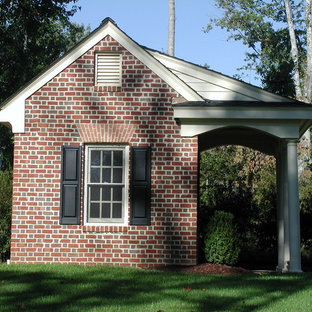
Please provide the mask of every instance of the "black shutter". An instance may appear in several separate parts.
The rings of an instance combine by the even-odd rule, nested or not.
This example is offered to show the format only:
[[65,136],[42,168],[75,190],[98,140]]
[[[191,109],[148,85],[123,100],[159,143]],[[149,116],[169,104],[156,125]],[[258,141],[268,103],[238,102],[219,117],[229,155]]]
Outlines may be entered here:
[[79,225],[80,223],[80,191],[81,169],[81,146],[62,146],[62,156],[61,179],[61,192],[60,215],[60,224]]
[[150,208],[151,186],[151,151],[150,147],[131,147],[131,192],[130,196],[131,200],[131,221],[130,219],[132,225],[150,225]]

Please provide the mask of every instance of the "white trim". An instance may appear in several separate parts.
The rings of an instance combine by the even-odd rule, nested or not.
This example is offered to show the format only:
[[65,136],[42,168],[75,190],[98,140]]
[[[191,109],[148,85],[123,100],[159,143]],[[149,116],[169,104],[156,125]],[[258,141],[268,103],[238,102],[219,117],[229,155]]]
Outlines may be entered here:
[[286,121],[274,120],[270,121],[266,120],[245,120],[241,119],[241,120],[195,120],[191,121],[185,120],[181,120],[181,137],[192,137],[207,132],[223,128],[232,127],[244,127],[258,130],[269,134],[279,138],[299,138],[299,125],[298,121]]
[[12,129],[13,134],[14,133],[21,133],[25,132],[25,101],[19,97],[16,98],[15,97],[11,103],[0,110],[0,123],[9,123]]
[[[97,145],[91,144],[85,146],[84,175],[84,197],[83,201],[84,225],[89,226],[128,226],[129,210],[129,145],[117,145],[112,144],[108,145]],[[124,185],[124,201],[122,209],[123,209],[123,222],[89,222],[87,217],[88,213],[88,200],[87,196],[88,192],[87,189],[88,185],[87,180],[88,182],[89,169],[88,171],[89,165],[88,167],[89,159],[89,148],[96,148],[100,149],[107,148],[105,149],[113,148],[111,149],[118,148],[124,148],[124,180],[125,178]]]
[[188,118],[201,119],[205,118],[214,119],[261,119],[293,120],[312,119],[312,106],[307,108],[293,107],[294,108],[288,107],[279,108],[273,107],[262,107],[260,102],[258,107],[236,106],[238,107],[206,107],[176,106],[174,108],[174,118]]

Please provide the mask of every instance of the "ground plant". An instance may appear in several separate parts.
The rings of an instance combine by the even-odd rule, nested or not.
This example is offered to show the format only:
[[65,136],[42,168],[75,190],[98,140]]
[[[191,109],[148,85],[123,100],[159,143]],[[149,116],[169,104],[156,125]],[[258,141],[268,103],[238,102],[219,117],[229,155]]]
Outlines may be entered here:
[[209,221],[205,238],[205,255],[207,262],[216,264],[220,264],[233,265],[237,263],[239,256],[240,251],[239,242],[239,233],[236,225],[234,222],[234,217],[232,213],[221,211],[216,211]]
[[168,312],[172,311],[187,312],[195,311],[199,312],[216,311],[264,312],[312,311],[311,293],[312,289],[312,275],[308,273],[297,275],[240,275],[236,276],[224,275],[207,275],[183,274],[102,266],[50,265],[9,265],[1,264],[0,269],[0,312],[26,311],[91,312],[103,311],[108,312],[126,311],[131,312]]

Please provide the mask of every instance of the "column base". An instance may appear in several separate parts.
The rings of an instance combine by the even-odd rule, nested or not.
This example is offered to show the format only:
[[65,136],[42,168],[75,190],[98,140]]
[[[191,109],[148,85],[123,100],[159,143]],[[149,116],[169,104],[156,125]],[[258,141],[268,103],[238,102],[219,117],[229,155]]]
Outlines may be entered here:
[[287,262],[285,262],[284,266],[279,266],[279,264],[276,268],[276,272],[283,273],[302,273],[304,272],[300,269],[292,269],[290,266],[290,264],[288,260]]

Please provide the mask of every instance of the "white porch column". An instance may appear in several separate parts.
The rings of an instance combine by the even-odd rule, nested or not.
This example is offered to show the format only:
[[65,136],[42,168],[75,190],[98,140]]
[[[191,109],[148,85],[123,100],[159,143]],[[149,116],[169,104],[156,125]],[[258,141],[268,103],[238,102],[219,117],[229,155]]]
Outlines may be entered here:
[[288,192],[288,188],[287,155],[287,146],[285,140],[281,140],[279,145],[279,149],[277,157],[277,165],[276,169],[277,179],[277,227],[278,235],[278,265],[276,269],[283,272],[288,272],[289,268],[290,255],[289,246],[289,225]]
[[284,247],[285,243],[284,212],[284,204],[283,200],[285,196],[283,185],[283,171],[285,168],[285,164],[283,167],[282,160],[283,155],[282,150],[282,144],[280,144],[276,159],[276,172],[277,194],[277,232],[278,254],[278,264],[276,268],[277,271],[283,271],[285,264],[289,259],[286,260],[285,257]]
[[300,237],[300,226],[299,203],[298,176],[297,144],[297,140],[286,140],[287,148],[287,180],[288,208],[289,230],[289,248],[290,256],[288,272],[302,272],[301,267]]

